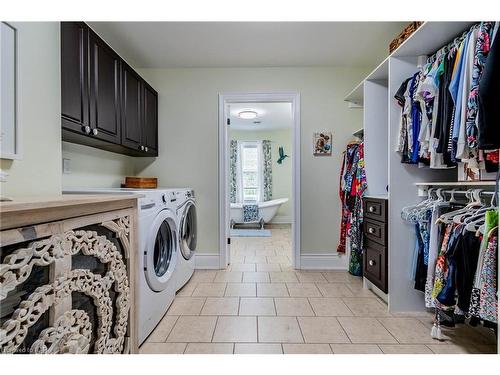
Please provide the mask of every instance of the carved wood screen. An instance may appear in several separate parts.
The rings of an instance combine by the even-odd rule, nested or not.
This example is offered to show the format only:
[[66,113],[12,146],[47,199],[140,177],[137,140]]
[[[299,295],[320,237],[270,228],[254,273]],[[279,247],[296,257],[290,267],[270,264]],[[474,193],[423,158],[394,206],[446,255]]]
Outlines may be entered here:
[[130,314],[133,303],[130,285],[132,267],[130,253],[133,233],[131,227],[134,210],[127,209],[16,229],[1,232],[0,263],[0,353],[128,353],[130,349]]

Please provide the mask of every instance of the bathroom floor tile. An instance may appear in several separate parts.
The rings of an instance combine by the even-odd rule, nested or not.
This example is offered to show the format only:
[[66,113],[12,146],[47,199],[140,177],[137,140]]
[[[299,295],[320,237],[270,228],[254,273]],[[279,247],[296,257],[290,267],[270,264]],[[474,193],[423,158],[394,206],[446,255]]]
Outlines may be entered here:
[[284,298],[280,297],[275,299],[276,311],[278,316],[314,316],[314,313],[307,299],[308,298]]
[[352,343],[367,343],[384,344],[382,343],[395,344],[399,343],[393,337],[376,318],[354,317],[339,317],[338,320],[350,339]]
[[238,315],[239,297],[208,297],[204,305],[200,315]]
[[321,293],[325,297],[354,297],[353,293],[345,284],[341,283],[318,283],[317,286]]
[[305,343],[351,343],[345,332],[335,317],[298,317],[298,320]]
[[178,343],[183,342],[189,343],[190,342],[211,342],[217,319],[215,316],[180,316],[167,339],[167,342],[174,342]]
[[342,300],[352,312],[355,316],[374,317],[390,317],[391,315],[388,310],[388,307],[376,298],[356,298],[358,297],[351,298],[344,297]]
[[239,315],[244,316],[244,315],[251,316],[257,316],[261,315],[268,316],[275,316],[276,314],[275,306],[273,298],[251,297],[242,297],[240,300],[240,304]]
[[289,295],[288,290],[285,283],[257,283],[257,297],[288,297]]
[[224,293],[226,289],[226,283],[198,283],[192,294],[193,297],[197,297],[201,296],[206,297],[220,297],[224,296]]
[[322,295],[317,287],[315,283],[286,283],[289,293],[291,297],[321,297]]
[[147,337],[146,342],[147,343],[151,342],[156,343],[165,342],[168,336],[175,324],[179,316],[173,316],[165,315],[163,318],[151,334]]
[[226,288],[225,295],[227,297],[255,297],[256,295],[256,283],[228,283]]
[[260,271],[261,272],[244,272],[243,277],[243,282],[249,282],[264,283],[268,283],[270,282],[269,273]]
[[226,316],[228,317],[219,317],[217,323],[213,337],[213,342],[257,342],[257,317],[232,317]]
[[205,302],[205,297],[176,297],[167,312],[167,315],[176,315],[174,316],[183,315],[199,315],[203,306]]
[[273,342],[284,343],[304,343],[303,339],[296,317],[264,317],[262,316],[257,318],[258,320],[258,338],[259,342],[265,342],[269,343]]
[[349,309],[344,303],[341,298],[327,297],[320,298],[309,298],[310,303],[316,316],[353,316],[352,312]]
[[218,271],[214,280],[215,283],[220,282],[231,282],[240,283],[242,280],[243,273],[240,271]]

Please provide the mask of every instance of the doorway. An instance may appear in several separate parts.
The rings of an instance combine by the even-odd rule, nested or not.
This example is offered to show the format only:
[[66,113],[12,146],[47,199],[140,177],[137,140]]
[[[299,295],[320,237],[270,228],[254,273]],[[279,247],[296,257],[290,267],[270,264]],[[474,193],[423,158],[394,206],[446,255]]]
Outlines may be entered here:
[[289,267],[299,269],[300,265],[300,97],[298,93],[233,93],[219,95],[219,220],[220,268],[226,268],[231,262],[231,255],[246,244],[266,248],[276,245],[278,249],[274,259],[276,263],[289,259]]

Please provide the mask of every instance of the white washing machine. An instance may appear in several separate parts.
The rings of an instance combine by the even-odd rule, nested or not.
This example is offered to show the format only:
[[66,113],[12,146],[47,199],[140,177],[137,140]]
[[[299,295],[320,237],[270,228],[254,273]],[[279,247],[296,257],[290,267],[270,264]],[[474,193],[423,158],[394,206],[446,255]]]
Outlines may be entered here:
[[89,189],[65,191],[65,193],[139,193],[145,196],[139,199],[138,233],[137,273],[136,299],[139,346],[147,338],[161,320],[174,299],[177,288],[177,271],[178,261],[181,257],[179,253],[179,231],[177,213],[177,199],[176,192],[171,189],[151,189],[147,190],[135,189]]
[[187,188],[183,189],[175,189],[177,207],[176,211],[179,225],[179,257],[176,275],[177,290],[181,289],[188,281],[194,273],[195,265],[195,254],[197,242],[197,225],[196,204],[194,190]]

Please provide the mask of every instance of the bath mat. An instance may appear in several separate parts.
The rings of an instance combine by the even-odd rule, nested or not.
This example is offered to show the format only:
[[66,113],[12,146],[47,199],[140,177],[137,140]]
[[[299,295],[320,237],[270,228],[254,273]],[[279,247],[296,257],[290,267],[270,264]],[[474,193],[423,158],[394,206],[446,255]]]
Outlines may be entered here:
[[271,237],[271,230],[263,229],[264,230],[258,229],[231,229],[230,232],[230,236],[233,237]]

